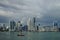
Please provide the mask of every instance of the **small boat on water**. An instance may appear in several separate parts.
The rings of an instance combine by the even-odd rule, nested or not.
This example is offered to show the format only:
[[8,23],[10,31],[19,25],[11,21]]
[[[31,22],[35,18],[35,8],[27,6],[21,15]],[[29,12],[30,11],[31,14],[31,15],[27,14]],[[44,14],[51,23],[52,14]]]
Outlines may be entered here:
[[22,31],[16,36],[25,36],[22,32]]
[[25,36],[23,34],[19,34],[16,36]]

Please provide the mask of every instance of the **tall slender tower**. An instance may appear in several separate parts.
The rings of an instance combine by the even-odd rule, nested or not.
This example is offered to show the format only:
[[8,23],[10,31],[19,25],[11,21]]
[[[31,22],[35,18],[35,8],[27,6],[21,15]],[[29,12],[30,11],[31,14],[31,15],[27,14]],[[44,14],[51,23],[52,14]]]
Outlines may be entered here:
[[14,31],[15,29],[16,24],[15,21],[10,21],[10,31]]
[[33,19],[33,24],[35,28],[35,23],[36,21],[35,16]]
[[56,20],[54,23],[53,21],[53,27],[54,31],[58,31],[58,24]]
[[37,29],[35,23],[36,23],[36,19],[37,18],[33,17],[33,25],[35,32],[36,30]]
[[31,30],[31,19],[29,18],[27,22],[28,27],[28,31]]
[[53,28],[58,28],[58,24],[56,20],[54,23],[53,21]]

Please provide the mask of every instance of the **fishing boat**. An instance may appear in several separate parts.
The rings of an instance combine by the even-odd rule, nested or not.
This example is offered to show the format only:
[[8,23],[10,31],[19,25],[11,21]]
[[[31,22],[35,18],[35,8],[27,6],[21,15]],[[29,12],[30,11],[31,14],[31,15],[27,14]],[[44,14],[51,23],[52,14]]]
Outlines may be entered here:
[[25,36],[23,34],[19,34],[16,36]]
[[20,33],[16,36],[23,36],[25,35],[21,33],[20,35]]
[[17,36],[24,36],[23,32],[22,31],[21,29],[19,33]]

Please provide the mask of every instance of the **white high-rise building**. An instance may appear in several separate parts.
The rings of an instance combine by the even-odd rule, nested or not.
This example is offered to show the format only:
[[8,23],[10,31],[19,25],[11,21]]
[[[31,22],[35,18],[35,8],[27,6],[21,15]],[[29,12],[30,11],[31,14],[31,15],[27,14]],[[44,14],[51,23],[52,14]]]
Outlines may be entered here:
[[30,30],[31,31],[35,30],[34,29],[32,20],[29,18],[27,22],[28,28],[28,32]]
[[31,19],[29,18],[27,22],[28,28],[28,30],[31,30]]
[[18,31],[22,30],[22,26],[21,21],[18,21],[17,23]]

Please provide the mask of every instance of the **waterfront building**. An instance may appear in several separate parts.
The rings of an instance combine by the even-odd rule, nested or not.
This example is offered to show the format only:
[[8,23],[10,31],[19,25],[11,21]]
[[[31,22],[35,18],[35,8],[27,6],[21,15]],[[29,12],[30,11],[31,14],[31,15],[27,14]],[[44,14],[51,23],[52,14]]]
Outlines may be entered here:
[[45,29],[42,25],[40,28],[39,26],[39,31],[42,32],[46,31],[45,30]]
[[32,19],[29,18],[27,22],[28,30],[29,31],[34,31],[34,28]]
[[39,26],[37,25],[36,24],[36,18],[34,16],[31,20],[30,17],[27,22],[28,28],[28,30],[34,31],[38,31],[39,29],[40,24]]
[[39,31],[39,26],[37,26],[37,31]]
[[40,29],[40,24],[39,24],[35,27],[37,27],[36,30],[39,31],[40,30],[39,27]]
[[3,26],[0,22],[0,31],[2,31],[3,30]]
[[3,30],[6,30],[6,24],[3,24]]
[[20,27],[21,22],[19,21],[18,20],[17,27]]
[[19,20],[17,24],[18,30],[19,31],[20,30],[20,26],[21,22]]
[[52,31],[53,26],[45,25],[44,26],[40,26],[39,29],[39,31],[45,32],[49,32]]
[[23,31],[28,31],[28,26],[26,25],[25,24],[22,28]]
[[58,24],[56,20],[54,23],[53,21],[53,31],[58,31]]
[[21,21],[18,21],[17,24],[17,29],[18,31],[22,30],[23,25],[22,25]]
[[39,31],[39,28],[40,24],[37,24],[36,21],[36,17],[33,17],[33,25],[34,31]]
[[32,30],[31,29],[31,19],[29,18],[27,22],[28,27],[28,31]]
[[37,18],[33,17],[33,25],[35,32],[37,30],[37,26],[35,25],[36,23],[36,19]]
[[12,21],[10,21],[10,31],[15,31],[16,24],[14,20]]

